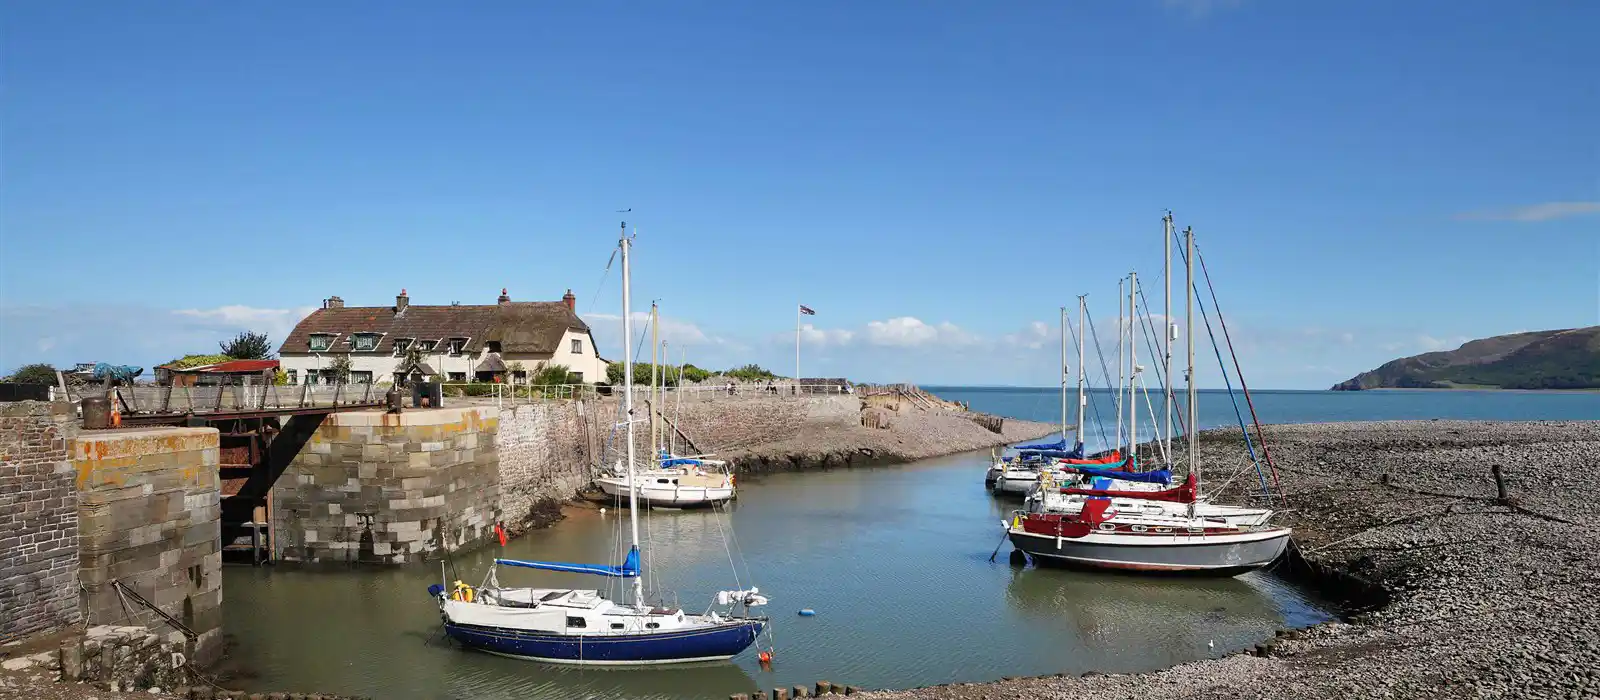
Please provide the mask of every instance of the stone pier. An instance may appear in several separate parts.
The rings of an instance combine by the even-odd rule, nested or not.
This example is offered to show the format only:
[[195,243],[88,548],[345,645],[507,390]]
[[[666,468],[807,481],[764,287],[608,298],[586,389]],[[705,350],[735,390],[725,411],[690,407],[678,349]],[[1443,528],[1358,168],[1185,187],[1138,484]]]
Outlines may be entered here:
[[500,426],[499,410],[493,407],[460,407],[392,413],[365,411],[331,414],[321,423],[273,487],[272,533],[279,561],[310,563],[372,562],[399,563],[423,561],[431,553],[467,547],[493,536],[493,526],[500,518],[500,480],[496,436]]
[[222,592],[220,541],[219,431],[209,428],[146,428],[110,431],[84,431],[71,442],[71,457],[78,493],[79,553],[83,614],[94,624],[147,625],[181,640],[181,634],[113,584],[119,582],[197,634],[193,656],[202,665],[216,658],[222,647]]
[[32,633],[56,629],[77,623],[81,618],[78,590],[78,512],[75,474],[68,456],[69,441],[76,432],[76,422],[68,405],[31,401],[0,404],[0,642]]

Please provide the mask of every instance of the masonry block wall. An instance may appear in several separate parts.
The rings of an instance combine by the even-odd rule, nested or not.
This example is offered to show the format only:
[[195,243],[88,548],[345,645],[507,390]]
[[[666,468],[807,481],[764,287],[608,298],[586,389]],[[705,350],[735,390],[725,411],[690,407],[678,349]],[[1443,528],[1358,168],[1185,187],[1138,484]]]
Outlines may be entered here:
[[282,561],[327,563],[356,561],[397,563],[422,561],[435,551],[465,548],[492,536],[494,523],[499,520],[500,482],[496,437],[500,427],[500,411],[493,407],[459,407],[390,414],[376,410],[329,414],[273,486],[273,546]]
[[560,505],[570,500],[591,481],[596,449],[594,438],[597,422],[609,430],[611,417],[599,422],[592,412],[598,402],[550,401],[501,409],[497,439],[502,519],[513,534],[545,525],[559,517]]
[[[794,435],[804,426],[818,427],[833,424],[843,427],[860,425],[861,399],[852,395],[794,396],[768,396],[753,392],[747,395],[686,400],[679,406],[670,396],[662,402],[662,415],[672,420],[703,450],[726,453],[758,445],[780,441]],[[636,450],[648,450],[650,436],[649,423],[640,423],[636,429]],[[640,397],[635,398],[641,420],[649,416]],[[614,404],[603,409],[609,417],[617,414]],[[671,430],[663,423],[663,436]],[[688,448],[680,447],[680,454]]]
[[167,626],[155,614],[128,600],[113,585],[117,580],[199,635],[192,657],[202,665],[218,657],[222,648],[222,585],[220,543],[219,432],[211,428],[152,428],[111,431],[83,431],[70,443],[71,460],[77,479],[80,569],[83,614],[94,624],[146,625],[166,630],[176,643],[183,636]]
[[77,623],[81,619],[78,589],[78,518],[74,471],[68,457],[68,443],[77,430],[70,404],[33,401],[0,403],[0,642],[36,632],[49,631]]

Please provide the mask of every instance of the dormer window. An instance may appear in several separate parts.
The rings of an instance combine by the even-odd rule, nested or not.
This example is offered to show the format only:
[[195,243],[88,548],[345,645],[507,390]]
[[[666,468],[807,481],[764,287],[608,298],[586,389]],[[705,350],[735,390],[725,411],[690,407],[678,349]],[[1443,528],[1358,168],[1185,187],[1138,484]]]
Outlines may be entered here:
[[454,337],[449,339],[447,344],[448,352],[451,356],[460,356],[464,351],[469,338],[463,337]]
[[326,352],[331,346],[335,337],[333,334],[320,333],[310,334],[309,341],[309,348],[311,352]]
[[498,354],[501,352],[501,343],[498,341],[488,341],[486,344],[486,348],[488,352]]
[[369,352],[376,349],[381,339],[382,335],[377,333],[356,333],[351,336],[350,342],[352,350],[360,352],[364,351]]
[[438,341],[434,340],[425,340],[419,341],[419,345],[422,352],[427,353],[432,353],[438,345]]
[[393,355],[396,357],[403,357],[412,345],[415,340],[407,338],[397,338],[393,344]]

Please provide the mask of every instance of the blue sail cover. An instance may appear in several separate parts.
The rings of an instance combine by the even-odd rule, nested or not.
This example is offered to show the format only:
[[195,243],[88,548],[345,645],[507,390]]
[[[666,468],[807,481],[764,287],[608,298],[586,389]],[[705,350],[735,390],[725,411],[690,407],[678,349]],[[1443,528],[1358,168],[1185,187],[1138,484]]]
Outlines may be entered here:
[[496,564],[564,572],[590,574],[620,578],[637,578],[640,574],[640,558],[638,546],[634,545],[630,550],[622,566],[611,566],[594,564],[530,561],[503,559],[495,559]]
[[1082,443],[1077,443],[1072,450],[1068,451],[1057,449],[1031,449],[1023,450],[1020,454],[1024,457],[1031,457],[1065,459],[1083,459],[1084,447]]
[[663,458],[660,463],[662,467],[667,467],[683,465],[704,465],[703,461],[697,459],[687,458]]
[[1039,443],[1018,446],[1014,449],[1021,450],[1066,450],[1067,446],[1066,440],[1064,439],[1049,443]]
[[1162,469],[1145,472],[1125,472],[1079,466],[1073,466],[1072,471],[1093,477],[1101,477],[1119,480],[1146,483],[1153,483],[1165,485],[1171,482],[1170,470]]

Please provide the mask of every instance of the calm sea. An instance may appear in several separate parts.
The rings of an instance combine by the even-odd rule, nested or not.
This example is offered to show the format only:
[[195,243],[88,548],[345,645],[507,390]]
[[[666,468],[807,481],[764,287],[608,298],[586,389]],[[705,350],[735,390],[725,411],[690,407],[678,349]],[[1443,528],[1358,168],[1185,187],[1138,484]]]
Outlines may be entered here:
[[[1473,391],[1469,390],[1372,390],[1359,392],[1255,390],[1251,394],[1258,417],[1264,423],[1298,423],[1388,420],[1448,419],[1489,420],[1600,420],[1600,392]],[[1062,419],[1059,388],[926,386],[926,390],[948,400],[968,402],[973,410],[1014,418],[1056,423]],[[1247,422],[1251,416],[1242,394],[1216,390],[1199,391],[1199,424],[1203,429],[1238,424],[1240,414]],[[1115,441],[1116,422],[1115,395],[1108,391],[1091,391],[1086,411],[1085,442],[1094,449]],[[1137,399],[1140,436],[1149,436],[1163,414],[1159,391]],[[1076,388],[1069,388],[1068,421],[1075,422]],[[1182,413],[1183,396],[1179,395],[1177,413]]]

